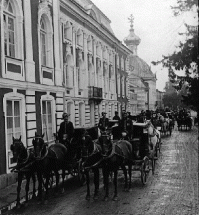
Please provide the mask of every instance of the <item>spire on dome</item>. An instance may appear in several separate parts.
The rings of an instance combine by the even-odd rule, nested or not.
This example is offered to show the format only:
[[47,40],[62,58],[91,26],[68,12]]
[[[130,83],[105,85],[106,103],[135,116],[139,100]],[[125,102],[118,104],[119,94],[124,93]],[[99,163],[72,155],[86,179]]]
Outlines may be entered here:
[[137,47],[140,43],[140,39],[134,32],[134,15],[133,17],[132,13],[128,19],[130,23],[130,32],[128,36],[124,38],[124,42],[128,48],[132,51],[134,55],[137,55]]
[[132,13],[128,19],[131,24],[130,26],[131,30],[135,30],[133,28],[134,21],[134,17]]

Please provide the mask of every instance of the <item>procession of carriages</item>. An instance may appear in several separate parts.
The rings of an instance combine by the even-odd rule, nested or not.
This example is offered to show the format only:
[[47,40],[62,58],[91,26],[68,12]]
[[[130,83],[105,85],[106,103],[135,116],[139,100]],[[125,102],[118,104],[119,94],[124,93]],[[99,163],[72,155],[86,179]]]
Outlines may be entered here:
[[[117,200],[118,197],[117,184],[118,171],[122,170],[124,174],[125,183],[124,187],[126,191],[131,189],[131,181],[132,171],[139,171],[141,182],[144,186],[147,182],[150,171],[155,172],[156,161],[159,157],[160,153],[162,137],[168,133],[171,134],[175,124],[174,114],[168,113],[161,114],[158,112],[151,112],[150,114],[142,113],[134,117],[130,115],[120,121],[118,120],[109,120],[109,126],[105,129],[99,130],[98,126],[86,129],[84,128],[75,129],[73,136],[70,141],[65,144],[60,143],[58,135],[55,133],[55,143],[49,145],[43,139],[44,135],[35,133],[35,137],[33,140],[33,148],[29,150],[26,149],[21,141],[21,138],[17,139],[13,138],[13,144],[10,146],[15,160],[16,158],[17,164],[12,170],[18,173],[18,182],[16,206],[20,209],[20,194],[22,179],[25,177],[27,181],[26,188],[26,199],[25,204],[27,204],[29,199],[29,187],[30,179],[33,178],[33,193],[32,197],[36,197],[36,177],[38,181],[38,188],[37,197],[39,201],[47,203],[49,196],[49,191],[55,183],[55,194],[60,188],[63,194],[65,187],[65,176],[70,175],[74,176],[78,179],[79,185],[83,186],[86,182],[87,188],[86,200],[90,200],[90,175],[92,174],[94,178],[94,200],[98,199],[99,193],[100,174],[102,173],[103,177],[103,182],[105,193],[104,200],[108,200],[109,196],[109,181],[110,177],[114,177],[113,182],[115,186],[113,200]],[[122,120],[124,124],[129,126],[128,122],[132,123],[130,130],[121,125]],[[62,180],[59,179],[62,175]]]

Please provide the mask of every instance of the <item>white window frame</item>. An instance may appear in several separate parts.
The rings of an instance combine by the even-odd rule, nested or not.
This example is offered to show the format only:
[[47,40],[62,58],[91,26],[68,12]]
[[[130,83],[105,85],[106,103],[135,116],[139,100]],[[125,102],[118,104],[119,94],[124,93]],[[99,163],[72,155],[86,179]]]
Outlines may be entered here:
[[[3,102],[3,108],[5,119],[5,128],[7,128],[7,119],[6,121],[7,113],[7,109],[6,104],[7,106],[7,101],[12,100],[18,100],[20,105],[20,110],[21,118],[20,116],[21,130],[21,135],[22,141],[25,147],[27,146],[26,143],[26,133],[25,114],[23,113],[26,113],[25,102],[25,96],[22,94],[20,94],[15,91],[14,92],[8,93],[4,95]],[[17,164],[15,163],[11,164],[11,158],[13,158],[12,152],[8,146],[7,133],[7,129],[5,129],[5,135],[6,153],[6,169],[7,173],[10,173],[11,168],[15,165]]]
[[[75,108],[75,105],[73,100],[67,100],[65,104],[66,104],[65,107],[65,112],[70,114],[69,117],[69,122],[70,120],[73,124],[74,126],[75,124],[75,110],[74,112]],[[68,105],[71,105],[70,109],[72,110],[70,112],[68,109]]]
[[[24,67],[24,50],[23,46],[24,42],[23,31],[23,17],[22,6],[20,2],[21,1],[17,1],[12,0],[8,1],[11,3],[13,11],[14,25],[14,31],[15,51],[15,55],[14,57],[6,55],[5,56],[4,45],[4,27],[1,30],[1,39],[2,37],[1,44],[1,53],[3,53],[1,60],[2,64],[2,77],[11,79],[24,81],[25,80]],[[8,62],[16,65],[20,65],[21,67],[21,73],[17,73],[9,71],[7,71],[7,64]],[[7,11],[6,12],[2,6],[1,10],[3,11],[2,15],[2,19],[0,19],[1,25],[2,26],[4,26],[4,21],[3,16],[4,15],[8,16],[9,14]]]
[[[39,56],[40,74],[40,80],[41,84],[54,85],[54,63],[53,56],[54,52],[53,45],[53,31],[52,22],[52,18],[50,14],[50,10],[48,7],[47,9],[43,11],[44,10],[39,11],[38,20],[38,38],[39,52]],[[46,65],[42,65],[41,55],[42,57],[41,48],[41,20],[42,19],[46,26],[46,49],[47,47],[46,54],[47,52],[46,61]],[[51,73],[52,77],[52,79],[43,77],[43,72],[45,71]]]
[[[51,106],[52,120],[52,134],[55,133],[56,131],[55,115],[55,109],[56,111],[55,104],[55,98],[52,96],[48,94],[44,95],[42,95],[40,100],[41,114],[41,122],[42,120],[42,102],[45,101],[49,101],[51,102]],[[47,136],[46,138],[49,143],[54,141],[54,139],[53,134],[50,140],[50,138],[49,135],[47,139]],[[43,121],[42,124],[42,134],[44,133],[43,128]],[[44,134],[46,137],[46,133]]]

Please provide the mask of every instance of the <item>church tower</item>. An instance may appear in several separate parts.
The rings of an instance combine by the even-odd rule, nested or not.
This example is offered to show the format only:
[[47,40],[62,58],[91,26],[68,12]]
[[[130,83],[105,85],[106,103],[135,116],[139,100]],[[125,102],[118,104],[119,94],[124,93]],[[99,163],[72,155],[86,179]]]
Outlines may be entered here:
[[134,33],[133,22],[134,22],[134,18],[132,14],[131,14],[129,18],[127,19],[129,20],[131,24],[130,25],[130,32],[128,36],[124,39],[124,42],[128,48],[132,51],[134,56],[137,56],[137,47],[140,43],[141,39]]

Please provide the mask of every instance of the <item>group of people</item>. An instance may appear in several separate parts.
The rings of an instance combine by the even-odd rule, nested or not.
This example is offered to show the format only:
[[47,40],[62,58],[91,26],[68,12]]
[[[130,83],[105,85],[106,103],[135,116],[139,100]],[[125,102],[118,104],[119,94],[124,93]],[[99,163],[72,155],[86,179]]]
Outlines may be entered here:
[[[133,126],[133,124],[130,113],[128,112],[123,111],[122,116],[122,118],[119,117],[118,111],[115,111],[115,115],[113,118],[114,122],[115,120],[116,127],[113,126],[112,132],[113,136],[113,139],[120,139],[122,136],[122,132],[126,132],[126,139],[131,138]],[[107,113],[106,112],[102,112],[102,116],[99,121],[98,126],[98,127],[102,133],[111,127],[109,119],[106,116]]]
[[[133,124],[130,113],[128,111],[128,113],[123,111],[122,116],[122,118],[120,118],[118,113],[119,112],[115,111],[115,115],[113,118],[114,122],[115,120],[118,126],[114,127],[114,129],[112,129],[113,139],[120,139],[121,137],[122,132],[126,132],[128,139],[132,134]],[[69,144],[74,134],[74,127],[72,122],[70,121],[69,120],[69,114],[67,113],[63,113],[62,118],[63,118],[63,122],[61,122],[60,127],[58,132],[58,136],[59,142],[65,144],[65,145]],[[106,112],[102,112],[102,115],[100,119],[99,120],[98,127],[102,133],[110,129],[110,127],[111,127],[109,118],[106,117],[107,113]]]
[[[134,120],[138,122],[146,122],[146,120],[150,120],[154,127],[155,128],[160,125],[161,120],[165,120],[169,119],[170,116],[166,113],[164,115],[159,112],[161,111],[146,111],[146,112],[142,110],[140,114],[135,117],[135,118],[128,112],[123,111],[122,113],[122,117],[120,118],[118,111],[115,111],[115,114],[112,120],[113,121],[115,121],[115,125],[117,124],[117,126],[113,126],[112,127],[112,131],[113,139],[121,139],[122,137],[122,133],[126,132],[126,138],[127,140],[132,138],[133,130],[133,122]],[[62,118],[63,116],[63,121],[60,125],[60,130],[59,128],[58,134],[59,142],[64,143],[70,143],[71,139],[73,136],[74,132],[74,128],[73,124],[69,119],[69,114],[67,113],[63,113]],[[111,127],[111,124],[106,112],[102,112],[102,116],[99,120],[98,127],[101,132],[101,133],[109,131]]]

